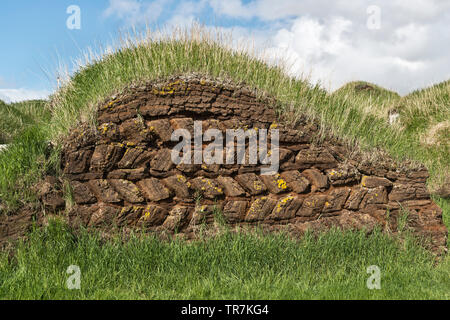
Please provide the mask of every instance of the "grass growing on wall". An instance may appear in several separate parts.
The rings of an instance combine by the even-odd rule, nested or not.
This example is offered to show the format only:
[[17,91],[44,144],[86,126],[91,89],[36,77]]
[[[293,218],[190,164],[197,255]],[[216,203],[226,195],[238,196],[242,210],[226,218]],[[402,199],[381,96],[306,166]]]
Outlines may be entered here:
[[[444,183],[443,172],[448,172],[450,161],[447,148],[441,146],[435,147],[423,146],[420,141],[419,132],[390,126],[380,114],[369,112],[363,106],[363,100],[343,90],[339,93],[329,94],[320,87],[311,85],[306,79],[290,77],[282,65],[267,64],[259,55],[232,46],[232,40],[221,34],[195,25],[189,29],[176,31],[172,34],[164,35],[151,33],[140,35],[131,35],[122,42],[113,53],[95,56],[87,56],[77,72],[53,94],[46,106],[51,112],[51,118],[44,117],[27,132],[17,135],[14,144],[21,145],[0,154],[0,198],[10,209],[31,198],[27,193],[30,187],[45,170],[49,170],[49,164],[33,165],[43,160],[45,148],[41,148],[44,140],[50,140],[57,144],[66,133],[80,120],[92,119],[95,106],[101,101],[133,83],[142,83],[179,74],[195,72],[214,77],[226,77],[238,83],[242,82],[274,97],[279,101],[281,110],[288,108],[315,118],[325,127],[329,128],[333,133],[348,141],[366,148],[381,147],[399,159],[409,158],[425,163],[429,169],[432,176],[429,183],[438,185]],[[386,97],[393,98],[395,94],[383,94],[374,100],[379,105]],[[448,109],[448,98],[435,100],[442,104],[442,110]],[[33,145],[26,143],[27,139],[34,141]],[[56,154],[50,157],[55,164]],[[429,111],[414,108],[423,113]],[[416,115],[412,111],[404,114]],[[12,187],[19,184],[19,189]]]
[[[316,238],[308,235],[297,241],[282,234],[273,235],[233,233],[226,230],[212,239],[191,242],[175,241],[166,242],[150,237],[135,236],[125,242],[118,238],[104,242],[97,233],[85,232],[75,235],[60,223],[52,221],[47,228],[33,231],[29,242],[18,246],[13,259],[8,259],[8,253],[0,253],[0,299],[7,299],[450,299],[450,260],[448,256],[436,264],[434,257],[408,237],[402,244],[386,235],[378,232],[368,236],[361,232],[344,232],[333,230]],[[81,272],[81,290],[68,290],[65,283],[70,275],[65,272],[70,265],[78,265]],[[377,265],[381,273],[381,290],[369,290],[366,285],[369,275],[367,267]]]
[[[297,242],[283,235],[235,234],[226,232],[215,238],[191,243],[163,242],[151,237],[134,237],[127,243],[118,238],[105,242],[95,233],[82,232],[76,235],[59,223],[52,221],[48,227],[33,231],[28,242],[19,245],[11,258],[7,252],[0,252],[0,299],[85,299],[89,298],[116,299],[321,299],[450,299],[450,259],[447,254],[436,264],[435,257],[407,237],[403,243],[377,232],[368,237],[362,233],[332,231],[315,239],[309,235]],[[382,147],[399,159],[409,158],[425,163],[431,172],[430,185],[442,185],[446,181],[450,163],[447,127],[450,101],[448,81],[403,97],[379,87],[373,92],[356,92],[353,87],[362,83],[352,83],[331,94],[303,79],[290,77],[282,66],[269,65],[256,55],[240,49],[232,49],[229,39],[195,26],[191,29],[162,37],[158,34],[132,35],[112,53],[86,58],[74,75],[45,102],[26,102],[19,104],[0,104],[0,143],[9,143],[8,149],[0,153],[0,210],[9,211],[35,198],[30,188],[43,174],[57,172],[60,141],[78,121],[91,119],[96,104],[133,83],[142,83],[175,75],[194,72],[214,77],[226,77],[238,83],[242,82],[274,97],[280,102],[280,109],[286,108],[310,115],[338,136],[366,148]],[[79,265],[82,273],[81,290],[69,291],[65,285],[68,265]],[[368,290],[365,283],[370,275],[366,272],[369,265],[378,265],[381,271],[381,290]],[[400,108],[401,120],[398,126],[388,126],[386,112],[392,107]],[[444,211],[444,222],[450,227],[450,200],[435,198]],[[49,149],[49,140],[56,144],[56,148]]]

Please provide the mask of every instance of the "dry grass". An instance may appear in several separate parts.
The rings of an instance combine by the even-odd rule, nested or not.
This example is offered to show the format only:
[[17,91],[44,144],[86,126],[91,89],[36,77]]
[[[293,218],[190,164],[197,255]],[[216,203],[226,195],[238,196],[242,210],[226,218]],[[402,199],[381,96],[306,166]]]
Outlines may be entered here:
[[398,108],[399,106],[400,95],[392,91],[386,89],[374,84],[362,81],[354,81],[346,84],[334,92],[333,95],[342,97],[347,100],[352,104],[358,105],[363,112],[376,116],[382,119],[387,119],[388,113],[390,110]]
[[436,124],[431,126],[421,137],[421,141],[425,146],[430,147],[436,146],[438,147],[442,145],[446,146],[450,146],[450,121],[446,121],[440,122]]

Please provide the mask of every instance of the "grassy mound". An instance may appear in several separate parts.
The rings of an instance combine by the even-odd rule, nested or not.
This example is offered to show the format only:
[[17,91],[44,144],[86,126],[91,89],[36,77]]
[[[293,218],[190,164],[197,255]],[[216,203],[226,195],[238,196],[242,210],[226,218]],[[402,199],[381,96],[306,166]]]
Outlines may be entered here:
[[362,81],[355,81],[346,84],[334,92],[333,95],[339,97],[343,97],[346,99],[351,100],[351,103],[359,106],[364,112],[372,114],[381,118],[386,119],[389,110],[395,107],[400,99],[400,95],[394,92],[381,87],[374,84]]
[[[450,81],[446,81],[421,90],[417,90],[402,98],[403,113],[404,117],[405,135],[418,140],[423,148],[428,153],[433,156],[436,162],[440,163],[440,173],[437,178],[435,184],[431,186],[431,190],[438,189],[447,188],[450,183],[450,103]],[[447,206],[449,206],[449,201],[447,201]]]
[[[207,241],[200,240],[189,243],[178,241],[165,242],[151,237],[134,236],[125,243],[118,237],[106,242],[97,234],[85,232],[75,235],[59,223],[53,222],[45,229],[34,230],[29,242],[18,247],[12,260],[8,258],[7,253],[0,253],[0,298],[13,299],[449,299],[450,261],[448,256],[436,266],[433,256],[408,238],[401,244],[386,235],[376,232],[368,237],[362,232],[347,232],[331,231],[316,238],[308,234],[298,242],[282,234],[272,235],[233,233],[226,230]],[[65,272],[70,265],[79,266],[81,273],[80,290],[68,290],[66,284],[69,275]],[[369,290],[366,285],[370,275],[366,269],[372,265],[379,266],[381,279],[381,290]]]
[[[147,237],[135,237],[125,243],[119,237],[106,242],[97,234],[84,232],[76,235],[59,224],[51,223],[48,228],[33,231],[29,241],[18,246],[12,259],[4,252],[0,253],[0,298],[153,298],[214,298],[289,299],[312,298],[430,298],[449,299],[450,259],[447,254],[436,266],[434,257],[407,237],[402,243],[376,232],[369,237],[361,233],[335,231],[322,235],[317,239],[307,236],[298,242],[283,236],[238,235],[227,233],[210,240],[190,243],[163,242]],[[421,143],[420,136],[431,125],[448,119],[448,86],[443,84],[400,98],[397,94],[367,83],[351,83],[331,94],[305,80],[289,77],[282,67],[269,65],[246,51],[232,49],[221,35],[214,35],[203,29],[194,28],[189,31],[166,36],[148,34],[137,40],[133,38],[123,44],[112,53],[88,60],[79,69],[48,101],[0,106],[0,132],[6,132],[4,140],[10,144],[7,150],[0,153],[0,210],[11,211],[26,202],[35,200],[30,188],[45,173],[58,174],[59,162],[58,142],[80,121],[94,121],[94,112],[98,103],[129,86],[186,73],[198,73],[217,78],[226,77],[238,84],[244,83],[274,97],[280,102],[279,111],[288,108],[316,119],[333,133],[362,148],[383,148],[399,160],[409,158],[425,163],[432,174],[431,184],[441,184],[450,162],[445,144],[430,147]],[[82,273],[81,290],[68,291],[65,285],[68,265],[79,265]],[[367,268],[370,264],[379,266],[382,273],[382,290],[367,290]],[[402,113],[404,126],[395,127],[388,124],[385,113],[391,106],[410,104]],[[444,221],[450,227],[450,201],[436,198],[444,213]],[[49,140],[55,147],[49,149]]]
[[[175,74],[198,73],[218,78],[226,77],[238,84],[244,83],[276,98],[281,103],[278,107],[280,111],[287,108],[319,120],[323,126],[349,142],[364,148],[384,148],[399,160],[407,158],[425,162],[432,175],[431,183],[440,183],[440,175],[448,166],[448,158],[444,150],[424,147],[418,138],[409,131],[391,127],[384,118],[361,107],[368,98],[360,94],[348,94],[357,87],[361,88],[369,84],[357,83],[337,91],[331,95],[318,86],[312,86],[307,80],[289,77],[281,66],[268,65],[261,59],[245,50],[234,50],[224,39],[223,35],[211,33],[205,29],[194,27],[188,30],[176,33],[170,36],[162,36],[158,34],[148,34],[138,39],[130,38],[112,53],[88,60],[59,90],[52,95],[47,105],[52,114],[51,118],[42,117],[43,121],[39,121],[21,131],[16,137],[12,146],[0,155],[0,199],[10,208],[14,208],[22,202],[31,200],[30,186],[47,170],[58,172],[58,148],[53,149],[48,161],[44,159],[47,151],[45,141],[52,140],[57,147],[61,137],[80,121],[94,121],[95,108],[99,102],[133,84],[138,84],[172,76]],[[375,88],[369,95],[373,104],[398,100],[397,95],[386,90],[370,85]]]
[[450,81],[446,81],[424,89],[415,91],[403,98],[401,103],[404,107],[405,121],[406,130],[408,133],[418,135],[422,143],[425,147],[436,148],[442,148],[448,155],[450,150],[450,121],[449,117],[450,111]]
[[405,113],[410,121],[409,126],[412,129],[419,130],[423,130],[431,125],[443,122],[448,121],[450,112],[450,81],[445,81],[427,88],[415,91],[401,99],[405,109]]

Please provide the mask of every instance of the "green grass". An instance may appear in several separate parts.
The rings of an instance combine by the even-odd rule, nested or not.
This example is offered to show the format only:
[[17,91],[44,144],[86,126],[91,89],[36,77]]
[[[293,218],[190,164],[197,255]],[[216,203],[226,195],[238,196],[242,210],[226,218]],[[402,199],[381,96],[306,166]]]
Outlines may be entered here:
[[[29,242],[19,245],[11,262],[5,252],[0,253],[0,298],[57,298],[233,298],[266,299],[336,298],[367,299],[386,298],[449,299],[450,257],[445,255],[437,266],[431,254],[409,240],[403,244],[377,232],[368,238],[361,233],[330,232],[315,240],[308,236],[297,242],[281,236],[232,235],[227,233],[217,238],[193,243],[163,242],[147,237],[136,237],[124,243],[117,239],[105,243],[95,234],[85,232],[76,236],[60,225],[51,225],[48,229],[33,231]],[[422,136],[434,125],[448,120],[448,86],[444,84],[403,97],[378,87],[369,92],[354,92],[355,82],[332,94],[302,79],[290,78],[281,66],[272,66],[244,51],[230,49],[223,38],[209,34],[203,29],[193,28],[192,33],[181,33],[161,39],[151,34],[118,48],[115,53],[93,60],[88,59],[72,77],[44,104],[0,106],[0,132],[5,132],[3,140],[11,144],[8,149],[0,154],[0,200],[5,211],[13,211],[21,204],[35,200],[31,187],[45,173],[58,174],[59,142],[78,121],[95,121],[93,114],[98,103],[129,86],[175,75],[195,72],[214,77],[226,77],[237,83],[244,83],[274,97],[280,102],[279,109],[289,108],[318,120],[321,125],[350,143],[368,150],[378,147],[385,149],[397,159],[412,159],[425,163],[431,174],[430,185],[443,184],[450,165],[449,153],[444,144],[429,146],[421,142]],[[78,292],[65,290],[66,270],[70,264],[80,265],[82,272],[82,289]],[[365,285],[368,275],[365,269],[374,263],[382,269],[382,290],[368,290]],[[403,103],[409,105],[402,109],[402,126],[392,127],[387,124],[385,110]],[[450,201],[436,198],[437,203],[443,208],[445,225],[450,226]],[[48,141],[52,141],[57,148],[48,149]]]
[[[34,200],[34,195],[30,189],[31,183],[37,179],[39,174],[54,170],[57,166],[52,157],[47,157],[49,153],[48,142],[48,125],[51,120],[51,113],[48,107],[47,101],[41,100],[31,100],[21,102],[8,104],[4,103],[0,103],[0,144],[9,144],[8,148],[0,153],[0,202],[10,204],[9,210],[13,210],[23,203],[29,202]],[[52,154],[53,157],[57,157],[57,154]]]
[[398,103],[400,99],[400,95],[397,93],[386,89],[374,84],[362,81],[355,81],[346,84],[331,94],[338,98],[343,98],[350,100],[352,104],[357,104],[361,110],[367,113],[375,115],[383,119],[386,119],[388,110]]
[[[186,244],[180,241],[165,242],[151,237],[134,236],[129,241],[123,242],[117,237],[110,241],[102,241],[97,233],[82,232],[76,235],[59,223],[53,222],[45,229],[34,230],[29,241],[18,246],[13,259],[8,260],[7,253],[0,253],[0,298],[5,299],[450,299],[450,260],[448,256],[436,264],[435,257],[408,238],[402,245],[388,236],[377,232],[367,237],[363,232],[341,232],[336,230],[323,234],[316,239],[309,235],[297,241],[282,234],[274,235],[249,234],[225,232],[209,240],[200,240]],[[81,290],[68,290],[65,285],[69,275],[65,272],[70,265],[78,265],[81,271]],[[369,290],[365,284],[368,278],[367,267],[377,265],[381,272],[381,290]]]
[[[270,66],[261,59],[247,51],[230,49],[231,39],[227,41],[223,34],[213,34],[203,28],[194,26],[192,29],[161,37],[150,33],[142,36],[134,35],[117,48],[114,53],[86,60],[68,82],[52,95],[47,105],[52,115],[35,125],[36,139],[43,140],[52,140],[56,145],[79,120],[93,121],[95,108],[100,102],[133,83],[138,84],[179,74],[195,72],[214,77],[226,77],[237,83],[244,83],[276,98],[280,103],[277,109],[292,108],[297,112],[315,118],[327,129],[351,143],[369,149],[377,147],[385,149],[398,159],[412,159],[425,163],[431,172],[430,184],[442,183],[442,172],[448,171],[450,161],[445,149],[423,147],[415,136],[387,125],[386,120],[363,109],[362,104],[346,93],[330,94],[318,86],[312,86],[307,80],[288,76],[282,65]],[[38,168],[49,168],[46,164],[29,167],[21,158],[35,157],[36,162],[41,161],[44,154],[26,150],[26,144],[22,144],[23,148],[15,152],[5,152],[0,155],[0,198],[10,207],[14,208],[29,197],[10,188],[20,180],[21,189],[26,193],[30,186],[42,176],[43,172]],[[7,164],[16,162],[21,163],[21,168],[10,170]],[[19,143],[22,138],[18,136],[15,143]],[[59,155],[52,155],[52,162]],[[389,96],[382,93],[381,97]]]
[[0,100],[0,144],[4,144],[11,143],[15,137],[27,128],[34,125],[43,125],[48,124],[51,118],[51,114],[46,105],[46,101],[40,100],[29,100],[29,101],[7,104]]
[[448,185],[450,181],[450,81],[446,81],[424,89],[415,91],[403,98],[400,102],[402,107],[403,125],[403,132],[406,137],[419,143],[426,157],[432,159],[432,167],[435,167],[436,173],[434,174],[435,182],[431,187],[432,191],[442,185]]
[[0,153],[0,190],[0,202],[9,205],[4,211],[13,211],[20,206],[35,200],[35,195],[31,188],[33,182],[37,180],[39,176],[45,173],[54,174],[58,167],[59,160],[57,152],[51,152],[48,145],[46,131],[41,127],[37,125],[32,125],[25,129],[15,137],[9,147]]
[[[332,94],[337,99],[342,99],[351,105],[356,106],[365,113],[375,116],[386,123],[389,110],[395,109],[401,114],[399,123],[391,127],[391,131],[397,132],[398,144],[394,149],[387,148],[394,156],[404,155],[411,159],[424,163],[430,171],[431,177],[429,181],[430,189],[435,190],[440,186],[450,182],[450,116],[450,80],[421,90],[417,90],[406,96],[402,97],[393,92],[366,82],[350,82]],[[357,86],[371,85],[372,90],[358,90]],[[411,149],[405,151],[402,146]],[[387,132],[389,136],[393,132]]]
[[401,104],[403,105],[405,117],[409,123],[406,124],[409,128],[421,130],[425,129],[431,125],[449,120],[450,106],[450,79],[449,81],[445,81],[424,89],[414,91],[402,99]]

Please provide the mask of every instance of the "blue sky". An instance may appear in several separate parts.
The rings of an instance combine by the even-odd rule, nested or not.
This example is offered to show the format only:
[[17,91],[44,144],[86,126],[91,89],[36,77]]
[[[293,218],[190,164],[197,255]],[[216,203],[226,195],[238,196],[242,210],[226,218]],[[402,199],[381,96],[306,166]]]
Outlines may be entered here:
[[[107,6],[108,1],[78,1],[52,0],[30,1],[18,0],[20,1],[2,1],[0,15],[0,32],[4,50],[0,50],[0,88],[7,89],[52,90],[52,79],[48,79],[54,76],[54,71],[60,61],[69,62],[71,57],[76,57],[82,49],[96,41],[104,41],[119,22],[108,19],[100,19],[102,12]],[[66,12],[67,7],[75,3],[82,7],[82,30],[69,30],[66,26],[66,21],[69,16]]]
[[[146,21],[152,26],[162,26],[174,16],[176,10],[170,8],[178,8],[184,1],[162,1],[162,11],[156,10],[155,16],[147,12],[138,17],[123,10],[124,17],[118,12],[114,12],[108,15],[107,10],[113,5],[115,1],[103,0],[46,0],[32,1],[18,0],[16,1],[2,1],[0,13],[0,37],[3,43],[0,53],[0,90],[23,90],[18,95],[25,94],[29,92],[33,95],[45,94],[53,90],[55,83],[55,71],[61,63],[71,66],[73,60],[80,56],[88,47],[94,47],[107,44],[117,37],[120,30],[128,30],[133,24],[138,28],[143,28]],[[76,5],[80,7],[81,13],[81,29],[67,29],[66,22],[70,15],[66,11],[70,5]],[[217,23],[218,19],[210,6],[205,5],[201,11],[195,12],[195,19],[211,23]],[[231,17],[221,18],[220,25],[224,26],[241,25],[250,26],[251,20],[240,23]],[[122,1],[123,4],[139,3],[142,11],[156,1]]]
[[[292,64],[292,75],[309,74],[312,81],[319,81],[332,90],[350,80],[365,80],[374,82],[402,93],[450,78],[450,59],[447,54],[450,50],[450,8],[449,1],[430,0],[392,1],[384,0],[364,1],[353,1],[351,7],[343,1],[309,0],[258,0],[254,1],[228,0],[151,0],[38,0],[34,1],[18,0],[12,1],[7,0],[1,2],[0,19],[0,38],[2,42],[0,53],[0,100],[17,100],[44,96],[54,90],[56,71],[59,64],[72,65],[72,61],[81,55],[86,48],[106,45],[116,38],[119,31],[135,26],[140,30],[146,22],[152,26],[188,25],[194,19],[210,26],[218,26],[228,30],[232,28],[237,37],[250,37],[258,44],[263,44],[274,54],[285,54]],[[69,30],[65,23],[70,15],[66,11],[71,4],[80,7],[81,30]],[[368,27],[374,17],[380,21],[374,28]],[[379,13],[370,9],[373,4]]]

